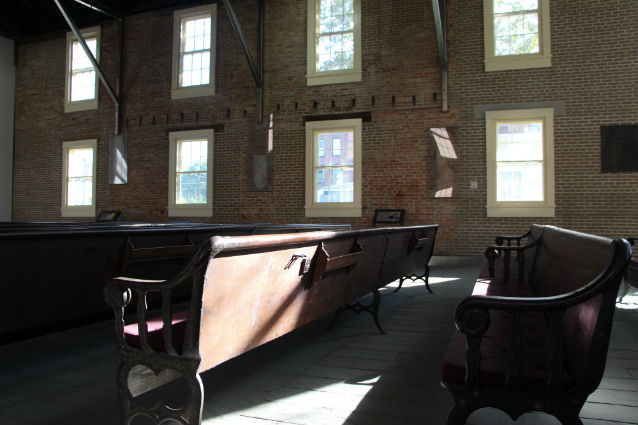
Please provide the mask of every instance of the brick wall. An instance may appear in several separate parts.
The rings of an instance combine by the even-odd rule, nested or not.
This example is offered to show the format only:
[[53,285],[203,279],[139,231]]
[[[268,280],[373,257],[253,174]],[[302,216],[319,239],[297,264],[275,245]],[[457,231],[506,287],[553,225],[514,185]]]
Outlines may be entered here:
[[[638,187],[635,173],[600,174],[600,124],[636,123],[637,107],[636,11],[623,1],[587,1],[589,8],[568,1],[551,7],[553,65],[551,69],[484,73],[482,58],[482,2],[448,1],[448,44],[450,60],[450,112],[441,112],[440,93],[441,75],[430,3],[419,0],[365,0],[362,9],[362,82],[306,87],[306,2],[297,0],[269,0],[266,5],[265,48],[265,115],[274,114],[274,150],[269,155],[269,184],[266,191],[254,191],[251,184],[253,155],[266,153],[265,131],[257,126],[257,91],[237,39],[221,3],[218,10],[216,96],[177,100],[170,100],[172,9],[131,16],[125,20],[124,67],[122,106],[128,141],[129,184],[107,185],[109,133],[113,127],[114,105],[101,87],[99,110],[63,114],[65,33],[22,41],[18,47],[15,147],[16,157],[13,220],[60,220],[62,141],[98,138],[97,210],[119,209],[124,221],[167,221],[168,153],[168,129],[209,124],[224,125],[215,135],[213,204],[213,222],[346,222],[358,227],[370,225],[375,208],[406,208],[406,224],[440,223],[436,252],[440,254],[479,254],[496,233],[518,233],[537,220],[485,218],[485,121],[474,119],[473,106],[483,104],[552,101],[565,103],[566,115],[556,117],[556,218],[545,222],[611,236],[638,233]],[[363,124],[363,216],[359,219],[304,218],[305,138],[303,115],[370,111],[372,120]],[[452,161],[456,176],[453,198],[434,198],[437,165],[436,150],[426,128],[450,126],[459,160]],[[256,1],[232,1],[254,58],[256,54]],[[102,27],[102,63],[107,76],[114,81],[115,26],[107,22]],[[479,189],[469,190],[469,180],[479,181]]]
[[[455,138],[459,162],[457,178],[458,200],[456,218],[459,226],[452,244],[460,250],[478,252],[480,247],[492,242],[494,234],[520,234],[532,223],[539,222],[612,237],[638,235],[638,173],[601,173],[600,125],[638,123],[638,11],[634,2],[619,0],[584,0],[577,2],[550,2],[552,66],[548,68],[484,73],[483,50],[482,2],[450,2],[449,19],[449,43],[454,46],[450,60],[450,103],[456,111],[459,125]],[[535,102],[564,102],[565,114],[554,116],[555,191],[556,213],[554,218],[486,218],[485,121],[474,117],[474,105],[530,103]],[[469,190],[470,180],[478,181],[478,190]]]

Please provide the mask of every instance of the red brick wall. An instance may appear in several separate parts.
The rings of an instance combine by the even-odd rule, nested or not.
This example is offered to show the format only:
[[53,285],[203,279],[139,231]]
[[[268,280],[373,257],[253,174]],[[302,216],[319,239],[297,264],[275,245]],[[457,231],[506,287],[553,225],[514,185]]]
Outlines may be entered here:
[[[450,103],[456,111],[459,125],[455,138],[459,161],[457,184],[459,197],[456,217],[459,226],[452,245],[460,251],[475,252],[492,241],[495,234],[520,234],[532,223],[540,222],[611,237],[638,235],[638,173],[601,173],[600,125],[638,123],[638,11],[634,2],[619,0],[584,0],[577,2],[550,2],[552,66],[548,68],[484,73],[483,54],[482,2],[450,2],[449,19],[449,43],[454,46],[450,60]],[[564,102],[566,114],[554,116],[555,189],[556,213],[555,218],[486,218],[485,121],[474,117],[474,105],[533,102]],[[478,190],[469,190],[470,180],[478,180]]]
[[[448,1],[448,43],[450,62],[450,112],[441,113],[440,68],[430,3],[422,0],[365,0],[362,9],[362,82],[306,87],[306,2],[298,0],[269,0],[266,5],[265,48],[265,115],[274,113],[274,149],[270,156],[270,184],[267,191],[251,191],[252,155],[265,153],[264,131],[257,131],[257,92],[242,52],[222,4],[218,8],[216,96],[177,100],[170,100],[172,9],[136,15],[125,20],[124,66],[122,109],[128,136],[129,184],[107,185],[109,132],[113,126],[114,106],[104,89],[100,89],[100,110],[63,114],[65,34],[61,33],[19,43],[16,89],[14,220],[60,220],[62,141],[98,138],[97,210],[121,209],[121,220],[167,221],[168,151],[167,128],[206,124],[223,124],[224,132],[215,132],[213,222],[346,222],[358,227],[370,225],[375,208],[406,208],[406,224],[440,223],[436,252],[440,254],[479,254],[496,233],[520,233],[532,222],[540,221],[611,236],[638,233],[638,187],[635,173],[600,174],[600,124],[636,123],[637,107],[636,10],[623,1],[588,1],[586,6],[572,2],[551,3],[553,65],[551,69],[484,73],[482,59],[482,1]],[[556,219],[486,219],[485,206],[485,122],[473,118],[474,104],[538,102],[542,101],[565,102],[567,114],[556,117]],[[305,135],[303,115],[371,111],[372,121],[363,124],[363,216],[359,219],[304,218],[304,186]],[[455,161],[456,183],[452,199],[435,199],[436,149],[425,129],[450,125],[459,160]],[[257,1],[232,1],[255,60]],[[102,63],[107,76],[114,81],[115,27],[107,22],[102,28]],[[479,190],[469,190],[469,180],[479,181]]]

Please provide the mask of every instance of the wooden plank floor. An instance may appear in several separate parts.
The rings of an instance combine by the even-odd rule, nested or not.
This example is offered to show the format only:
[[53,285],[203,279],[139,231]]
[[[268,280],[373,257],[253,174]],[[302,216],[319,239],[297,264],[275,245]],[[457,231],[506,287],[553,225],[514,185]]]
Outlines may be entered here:
[[[313,425],[343,425],[444,424],[452,405],[452,398],[440,385],[440,365],[454,327],[452,313],[457,301],[470,292],[482,263],[481,259],[434,257],[432,263],[432,288],[435,294],[429,294],[421,283],[410,283],[397,293],[392,293],[396,284],[384,289],[381,304],[381,322],[387,334],[380,334],[367,314],[345,313],[336,329],[326,330],[331,318],[323,319],[228,362],[202,375],[205,391],[203,424],[258,425],[286,424]],[[111,322],[105,322],[0,347],[0,423],[13,425],[118,424],[115,378],[118,362]],[[638,424],[638,293],[617,308],[610,351],[604,378],[599,389],[591,395],[580,415],[586,425],[617,424]],[[470,425],[504,425],[513,423],[503,412],[484,408],[467,419]],[[530,425],[559,424],[554,417],[529,412],[514,423]],[[177,385],[162,391],[176,398],[182,393]],[[133,425],[147,425],[143,420]]]

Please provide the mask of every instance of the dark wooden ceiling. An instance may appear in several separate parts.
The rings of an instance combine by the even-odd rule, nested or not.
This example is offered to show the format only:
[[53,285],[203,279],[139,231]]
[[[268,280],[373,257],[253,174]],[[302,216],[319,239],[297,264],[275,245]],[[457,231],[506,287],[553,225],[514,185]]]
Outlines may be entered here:
[[[68,27],[59,9],[53,0],[0,0],[0,35],[17,40],[21,38],[38,35],[54,31],[67,31]],[[190,0],[60,0],[61,4],[76,23],[80,27],[94,24],[103,21],[111,19],[108,15],[93,10],[82,3],[88,4],[117,16],[122,17],[151,10],[160,9],[180,5],[186,5],[204,3]]]

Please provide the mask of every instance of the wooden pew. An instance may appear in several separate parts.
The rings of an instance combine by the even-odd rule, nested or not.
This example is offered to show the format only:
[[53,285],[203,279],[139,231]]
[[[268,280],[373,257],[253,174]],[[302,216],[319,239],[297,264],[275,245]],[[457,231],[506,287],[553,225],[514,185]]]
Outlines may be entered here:
[[456,404],[448,418],[448,425],[462,425],[473,411],[485,407],[495,407],[509,414],[514,420],[525,412],[540,411],[553,415],[564,424],[582,425],[579,413],[589,394],[598,387],[604,371],[617,293],[624,272],[631,256],[631,249],[627,241],[620,239],[613,240],[550,226],[533,225],[526,234],[518,236],[498,237],[495,244],[486,250],[488,262],[478,278],[473,295],[461,301],[455,310],[455,321],[458,331],[454,334],[443,363],[441,384],[452,393]]
[[[105,299],[113,308],[116,319],[116,340],[122,358],[117,378],[122,424],[128,424],[137,415],[144,415],[159,423],[170,418],[182,424],[200,424],[204,391],[199,374],[336,310],[370,292],[375,294],[376,303],[370,310],[378,325],[378,310],[379,288],[427,264],[438,225],[332,232],[325,231],[291,234],[227,237],[213,237],[201,246],[185,269],[171,279],[151,281],[121,277],[110,281],[105,288]],[[189,402],[181,409],[172,409],[161,403],[150,412],[137,397],[160,384],[179,376],[186,380],[190,393]],[[142,364],[163,378],[129,386],[130,376]],[[191,295],[186,307],[181,309],[172,302],[173,293],[184,287],[189,288]],[[162,300],[160,317],[153,317],[146,306],[151,295],[159,295]],[[127,324],[125,313],[126,306],[134,307],[135,318]],[[414,239],[424,239],[426,234],[428,242],[414,246]]]
[[102,320],[110,316],[110,309],[103,303],[103,287],[106,280],[123,274],[144,279],[162,278],[178,273],[185,265],[197,246],[214,235],[242,235],[276,233],[294,233],[312,230],[346,230],[350,225],[312,224],[276,224],[260,223],[238,224],[175,223],[117,223],[3,223],[0,227],[0,271],[0,343],[5,343],[32,335],[44,333],[92,320]]

